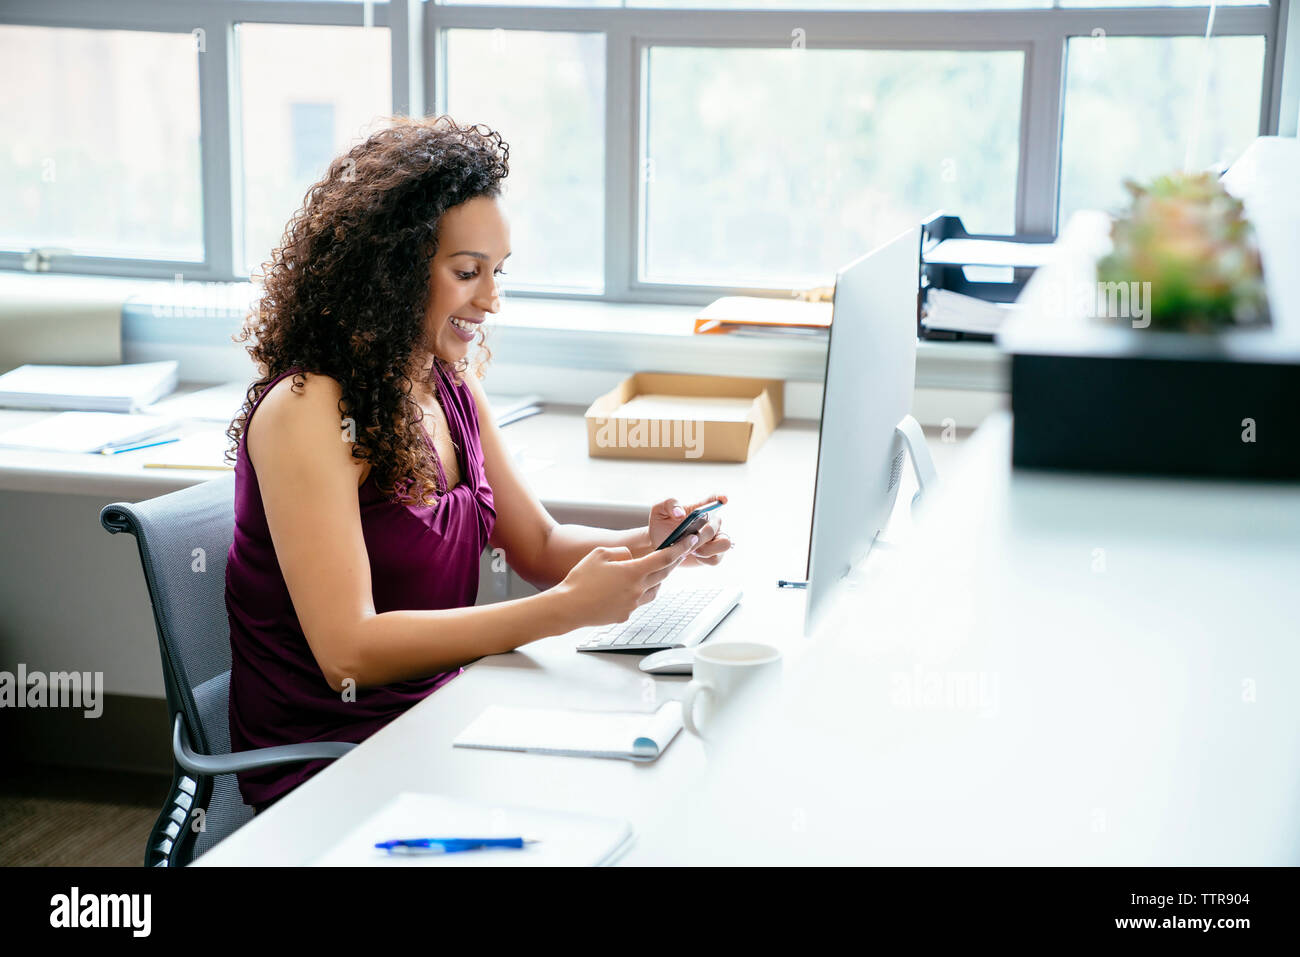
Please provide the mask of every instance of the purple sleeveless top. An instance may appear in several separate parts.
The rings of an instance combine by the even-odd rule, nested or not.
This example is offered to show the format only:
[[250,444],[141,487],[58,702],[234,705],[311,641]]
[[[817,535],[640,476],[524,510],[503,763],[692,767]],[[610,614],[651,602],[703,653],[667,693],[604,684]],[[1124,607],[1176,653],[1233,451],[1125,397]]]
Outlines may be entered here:
[[[227,562],[225,594],[232,652],[229,699],[229,727],[232,752],[315,740],[360,742],[459,673],[461,669],[383,686],[353,689],[351,702],[329,687],[303,634],[275,554],[255,472],[246,452],[247,433],[261,399],[277,381],[299,370],[294,367],[274,378],[254,404],[238,448],[235,470],[235,531]],[[375,611],[447,609],[475,604],[481,556],[496,520],[492,491],[486,481],[475,400],[465,384],[456,385],[439,360],[435,364],[438,393],[458,452],[461,482],[431,506],[404,506],[379,492],[372,471],[358,489],[362,528],[369,559]],[[260,811],[325,767],[329,761],[311,761],[237,774],[243,801]],[[447,483],[439,461],[436,466],[444,488]]]

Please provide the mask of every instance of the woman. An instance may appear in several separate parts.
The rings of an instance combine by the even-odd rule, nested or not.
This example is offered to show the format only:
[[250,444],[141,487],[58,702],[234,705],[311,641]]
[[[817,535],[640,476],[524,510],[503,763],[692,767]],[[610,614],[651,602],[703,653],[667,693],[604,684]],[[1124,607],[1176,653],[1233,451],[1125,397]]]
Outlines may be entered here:
[[[715,522],[669,549],[653,551],[686,513],[672,498],[652,507],[646,527],[619,531],[556,524],[519,476],[491,416],[477,374],[466,375],[471,343],[499,304],[497,277],[510,253],[509,229],[498,201],[508,169],[508,147],[495,132],[442,118],[399,119],[335,161],[293,219],[263,278],[264,295],[241,337],[262,373],[229,431],[235,457],[235,534],[227,565],[226,600],[231,630],[230,734],[233,751],[318,740],[360,741],[455,676],[467,662],[582,626],[625,621],[637,606],[653,599],[665,577],[682,561],[715,564],[732,543]],[[526,598],[475,608],[480,554],[489,545],[502,550],[511,568],[542,592]],[[239,774],[244,801],[260,811],[326,765],[319,761]]]

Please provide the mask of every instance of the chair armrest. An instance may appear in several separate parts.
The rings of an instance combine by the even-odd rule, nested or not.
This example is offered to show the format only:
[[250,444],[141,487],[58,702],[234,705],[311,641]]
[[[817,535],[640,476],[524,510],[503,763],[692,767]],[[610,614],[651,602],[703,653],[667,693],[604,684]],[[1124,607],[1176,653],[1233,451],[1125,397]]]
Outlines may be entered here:
[[125,503],[115,503],[102,507],[99,517],[102,526],[111,534],[115,534],[123,532],[136,533],[136,525]]
[[310,742],[237,752],[226,755],[215,756],[198,754],[190,746],[185,731],[183,714],[177,713],[173,733],[173,753],[178,764],[190,774],[213,775],[226,774],[303,761],[325,759],[338,759],[358,745],[350,742]]

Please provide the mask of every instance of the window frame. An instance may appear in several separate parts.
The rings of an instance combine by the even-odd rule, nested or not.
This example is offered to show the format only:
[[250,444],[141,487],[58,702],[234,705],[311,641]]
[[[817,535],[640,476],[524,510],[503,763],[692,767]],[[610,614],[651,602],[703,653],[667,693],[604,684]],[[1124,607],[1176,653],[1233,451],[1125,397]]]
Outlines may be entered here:
[[[793,29],[805,29],[807,49],[956,50],[1012,50],[1024,55],[1015,222],[1018,233],[1055,234],[1060,181],[1066,51],[1069,38],[1101,29],[1111,36],[1203,36],[1209,6],[952,11],[736,10],[680,10],[661,8],[486,6],[405,0],[116,0],[110,5],[100,0],[9,0],[0,24],[188,33],[203,28],[206,50],[198,56],[204,261],[196,262],[57,255],[48,264],[51,273],[231,282],[247,281],[235,268],[241,224],[237,67],[233,30],[238,22],[384,27],[390,30],[393,112],[424,115],[426,102],[438,113],[445,104],[444,31],[455,28],[593,32],[605,34],[604,290],[598,294],[510,286],[511,297],[698,305],[729,294],[787,295],[789,290],[639,281],[636,270],[645,226],[642,216],[640,158],[648,116],[642,81],[649,51],[655,45],[789,48]],[[1259,129],[1261,135],[1295,135],[1300,105],[1300,0],[1272,0],[1269,6],[1219,7],[1214,34],[1265,36]],[[0,269],[23,271],[24,251],[0,250]]]

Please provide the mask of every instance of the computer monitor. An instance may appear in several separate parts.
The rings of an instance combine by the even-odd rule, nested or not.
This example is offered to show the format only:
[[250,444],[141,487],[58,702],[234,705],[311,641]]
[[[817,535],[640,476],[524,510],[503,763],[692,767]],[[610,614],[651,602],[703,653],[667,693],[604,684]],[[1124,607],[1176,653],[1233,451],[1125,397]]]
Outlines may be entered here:
[[812,635],[845,575],[869,550],[892,512],[905,463],[905,452],[915,444],[914,460],[923,457],[932,474],[919,425],[909,416],[914,392],[920,244],[919,225],[840,269],[837,274],[825,373],[815,490],[807,568],[805,634]]

